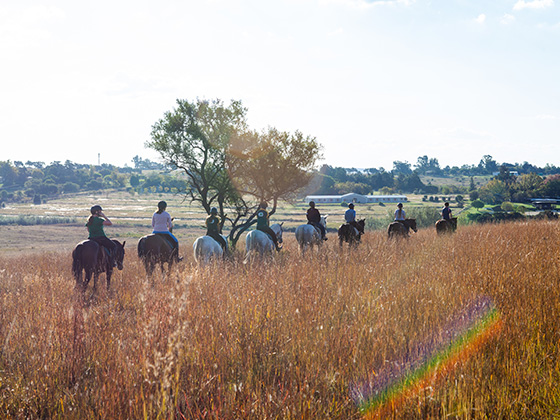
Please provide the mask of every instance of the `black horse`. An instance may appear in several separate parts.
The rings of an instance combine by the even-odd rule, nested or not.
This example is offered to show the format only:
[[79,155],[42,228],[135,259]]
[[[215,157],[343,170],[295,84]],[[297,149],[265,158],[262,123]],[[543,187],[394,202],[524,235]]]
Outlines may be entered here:
[[409,219],[411,218],[400,221],[395,221],[391,223],[388,227],[388,238],[401,237],[408,237],[411,228],[414,232],[418,232],[417,231],[416,219]]
[[141,237],[137,245],[138,256],[143,262],[147,275],[151,276],[155,268],[156,264],[160,264],[162,273],[164,272],[164,264],[168,263],[168,270],[171,270],[173,264],[177,258],[177,250],[173,248],[169,240],[163,237],[163,234],[152,234]]
[[361,237],[364,233],[365,223],[365,219],[361,219],[356,221],[354,225],[347,223],[340,226],[338,230],[339,246],[342,247],[344,241],[348,243],[350,247],[356,246],[361,242]]
[[[92,298],[95,293],[97,286],[97,282],[100,273],[106,273],[107,287],[108,291],[110,287],[110,282],[114,267],[111,262],[107,249],[102,246],[95,241],[88,239],[77,244],[72,253],[73,262],[72,265],[72,272],[76,281],[76,287],[84,294],[93,274],[94,282],[92,293]],[[116,246],[113,258],[119,270],[123,270],[123,263],[125,252],[124,248],[126,241],[121,244],[118,240],[112,239]],[[86,273],[82,279],[82,272]]]
[[440,219],[435,223],[436,231],[439,234],[443,234],[452,233],[456,231],[457,227],[457,219],[456,217],[452,217],[452,218],[448,220],[444,219]]

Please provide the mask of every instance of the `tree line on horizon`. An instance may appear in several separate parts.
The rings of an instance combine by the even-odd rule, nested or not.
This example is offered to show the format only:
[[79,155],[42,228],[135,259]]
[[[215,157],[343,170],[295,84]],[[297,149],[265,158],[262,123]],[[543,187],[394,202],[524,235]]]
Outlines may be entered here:
[[[420,156],[414,166],[408,162],[394,161],[392,170],[386,171],[383,167],[362,169],[337,167],[326,164],[314,171],[308,185],[301,190],[301,195],[312,194],[341,194],[349,192],[367,194],[377,191],[383,193],[454,194],[471,194],[472,199],[480,198],[491,204],[501,200],[522,201],[539,196],[560,196],[555,184],[556,175],[560,173],[560,168],[549,164],[541,168],[526,162],[519,164],[498,163],[490,155],[484,155],[477,165],[447,166],[441,167],[437,159]],[[130,162],[134,165],[121,167],[109,164],[95,165],[74,163],[68,160],[63,163],[57,161],[47,164],[40,162],[0,161],[0,202],[33,200],[38,203],[61,194],[114,189],[125,189],[138,192],[169,192],[178,193],[187,191],[189,187],[187,179],[179,173],[173,173],[168,165],[142,158],[137,155]],[[497,174],[489,183],[478,188],[474,186],[446,185],[436,186],[423,183],[420,176],[442,177],[446,178],[465,176],[471,177]]]

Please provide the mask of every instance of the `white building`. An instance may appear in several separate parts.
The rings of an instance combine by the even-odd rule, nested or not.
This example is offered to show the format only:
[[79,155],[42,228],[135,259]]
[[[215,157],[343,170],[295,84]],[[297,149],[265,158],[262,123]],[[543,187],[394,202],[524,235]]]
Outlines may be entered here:
[[391,203],[408,202],[406,195],[363,195],[355,193],[349,193],[342,195],[310,195],[305,197],[304,201],[308,203],[313,200],[316,203],[340,203],[344,202],[349,203]]

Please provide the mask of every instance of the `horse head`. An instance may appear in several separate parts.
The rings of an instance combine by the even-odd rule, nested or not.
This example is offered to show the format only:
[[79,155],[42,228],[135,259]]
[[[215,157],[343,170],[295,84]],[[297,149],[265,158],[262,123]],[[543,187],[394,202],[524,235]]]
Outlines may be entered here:
[[125,240],[122,244],[117,240],[111,240],[116,244],[115,251],[116,249],[115,261],[119,270],[123,270],[123,264],[125,252],[125,249],[124,249],[126,241]]
[[406,225],[410,228],[415,232],[417,232],[417,228],[416,219],[406,219]]
[[277,223],[270,226],[270,227],[274,232],[276,235],[278,243],[283,243],[282,235],[283,231],[282,225],[283,227],[284,222],[283,222],[279,224]]
[[324,227],[326,228],[327,224],[327,219],[328,215],[324,216],[321,216],[320,219],[320,224]]
[[365,219],[361,219],[357,221],[358,230],[360,234],[364,234],[365,232]]

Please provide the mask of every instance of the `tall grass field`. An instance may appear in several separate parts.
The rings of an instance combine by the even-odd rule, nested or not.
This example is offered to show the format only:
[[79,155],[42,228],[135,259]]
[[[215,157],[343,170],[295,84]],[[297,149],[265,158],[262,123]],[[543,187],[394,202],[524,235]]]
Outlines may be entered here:
[[521,223],[461,226],[453,236],[438,237],[432,227],[412,234],[408,240],[388,240],[384,232],[367,232],[357,250],[339,249],[333,234],[322,250],[301,256],[292,235],[286,235],[284,249],[270,261],[244,265],[241,251],[230,261],[197,268],[192,259],[191,243],[181,243],[185,260],[168,273],[148,279],[135,251],[135,240],[127,241],[124,269],[114,274],[110,290],[106,291],[103,274],[95,298],[83,300],[74,289],[69,251],[0,256],[0,417],[10,419],[363,419],[376,418],[413,419],[560,419],[560,226],[558,222],[534,221]]

